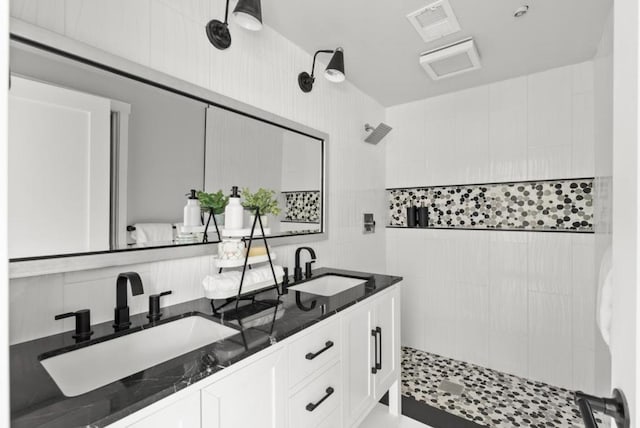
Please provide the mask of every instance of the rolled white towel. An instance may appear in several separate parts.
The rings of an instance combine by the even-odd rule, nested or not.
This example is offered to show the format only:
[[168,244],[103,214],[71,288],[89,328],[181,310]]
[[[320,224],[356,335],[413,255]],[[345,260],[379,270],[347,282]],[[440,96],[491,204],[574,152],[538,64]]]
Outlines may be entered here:
[[168,242],[173,242],[173,228],[171,223],[135,223],[135,236],[131,236],[136,240],[137,244]]
[[[205,292],[216,293],[226,292],[233,293],[237,293],[242,275],[242,270],[235,270],[233,271],[225,271],[221,273],[206,276],[203,281],[203,285]],[[251,286],[260,283],[269,281],[273,279],[273,275],[269,266],[246,270],[243,285],[243,290],[250,290]],[[281,282],[285,272],[281,266],[273,265],[278,283]]]

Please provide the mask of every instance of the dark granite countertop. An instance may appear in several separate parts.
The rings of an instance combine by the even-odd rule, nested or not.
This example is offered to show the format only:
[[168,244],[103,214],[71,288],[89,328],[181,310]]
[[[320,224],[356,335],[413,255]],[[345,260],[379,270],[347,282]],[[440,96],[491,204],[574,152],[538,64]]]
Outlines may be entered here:
[[[372,295],[401,281],[401,277],[325,268],[313,270],[314,278],[331,273],[369,279],[366,283],[330,297],[326,297],[292,291],[280,297],[281,304],[261,311],[236,321],[220,320],[213,316],[210,300],[204,298],[162,308],[163,317],[159,324],[190,316],[202,316],[238,330],[238,334],[187,353],[112,383],[76,397],[65,397],[41,364],[39,357],[44,354],[53,355],[148,328],[149,324],[145,313],[131,316],[132,326],[126,332],[114,333],[111,322],[94,325],[92,340],[76,346],[72,331],[10,346],[11,425],[15,428],[32,427],[63,428],[78,427],[104,427],[225,368],[298,332]],[[274,289],[255,296],[259,300],[278,298]]]

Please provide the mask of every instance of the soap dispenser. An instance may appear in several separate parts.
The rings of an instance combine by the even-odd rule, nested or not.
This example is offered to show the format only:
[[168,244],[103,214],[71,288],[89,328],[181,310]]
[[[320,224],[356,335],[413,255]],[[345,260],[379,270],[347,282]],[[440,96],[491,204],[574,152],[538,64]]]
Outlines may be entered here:
[[187,194],[188,198],[187,203],[184,208],[184,227],[196,227],[202,225],[201,217],[200,213],[201,209],[199,201],[196,195],[196,190],[191,189],[189,194]]
[[237,186],[232,186],[232,193],[229,198],[229,201],[225,209],[225,229],[232,230],[237,230],[243,228],[243,219],[244,211],[242,206],[240,202],[240,198],[239,191]]

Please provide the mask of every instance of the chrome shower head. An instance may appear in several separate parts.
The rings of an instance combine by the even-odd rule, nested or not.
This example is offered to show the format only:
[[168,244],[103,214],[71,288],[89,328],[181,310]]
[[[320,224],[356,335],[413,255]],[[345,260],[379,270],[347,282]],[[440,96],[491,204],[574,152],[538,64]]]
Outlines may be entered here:
[[365,131],[370,132],[368,131],[373,131],[364,141],[368,143],[375,144],[379,143],[392,129],[391,127],[383,123],[381,123],[375,128],[368,124],[365,124]]

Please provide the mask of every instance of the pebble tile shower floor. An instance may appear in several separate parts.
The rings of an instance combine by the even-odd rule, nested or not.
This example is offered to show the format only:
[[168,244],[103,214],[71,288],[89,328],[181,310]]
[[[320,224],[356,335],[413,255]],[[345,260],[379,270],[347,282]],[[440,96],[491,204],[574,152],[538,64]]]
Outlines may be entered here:
[[[517,427],[562,428],[584,427],[579,411],[573,402],[573,392],[565,389],[503,373],[464,362],[454,360],[403,346],[402,355],[402,391],[403,395],[471,421],[482,426],[505,428]],[[443,379],[465,387],[461,395],[453,394],[440,389]],[[598,419],[599,426],[605,426],[600,418]]]

